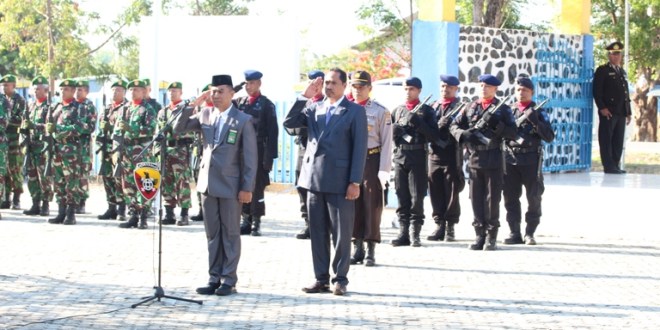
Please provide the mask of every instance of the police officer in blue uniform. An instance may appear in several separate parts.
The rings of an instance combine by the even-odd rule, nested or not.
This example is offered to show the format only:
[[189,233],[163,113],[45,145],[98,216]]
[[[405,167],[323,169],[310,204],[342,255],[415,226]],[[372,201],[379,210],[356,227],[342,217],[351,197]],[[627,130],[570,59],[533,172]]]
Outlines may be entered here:
[[[530,78],[526,76],[521,76],[516,81],[515,93],[517,101],[513,109],[513,113],[517,126],[517,134],[515,139],[505,139],[506,168],[503,191],[506,218],[510,231],[509,237],[504,240],[504,244],[519,244],[536,245],[534,234],[539,223],[542,212],[541,203],[544,187],[542,171],[543,150],[542,141],[551,142],[555,135],[546,112],[542,108],[536,109],[537,105],[532,99],[534,92],[534,86]],[[522,214],[520,201],[523,185],[525,189],[528,207],[525,217],[526,225],[524,239],[521,234],[521,222]]]
[[465,145],[469,151],[468,162],[470,177],[470,196],[474,217],[473,225],[475,229],[476,237],[474,244],[469,245],[470,250],[496,250],[496,246],[499,224],[499,204],[502,196],[504,159],[502,152],[502,142],[504,138],[514,139],[516,131],[516,126],[509,106],[503,104],[498,108],[501,102],[496,96],[497,89],[501,82],[497,77],[489,74],[478,76],[481,83],[481,97],[460,113],[450,127],[450,132],[457,140]]

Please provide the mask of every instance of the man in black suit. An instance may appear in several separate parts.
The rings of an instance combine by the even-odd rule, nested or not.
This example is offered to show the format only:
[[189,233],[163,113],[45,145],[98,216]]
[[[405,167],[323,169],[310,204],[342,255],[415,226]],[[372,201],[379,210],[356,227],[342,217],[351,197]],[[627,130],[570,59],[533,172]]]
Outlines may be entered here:
[[626,71],[621,67],[623,44],[617,41],[607,46],[609,62],[598,67],[594,73],[593,84],[593,96],[598,109],[599,123],[598,136],[601,160],[605,173],[612,174],[621,174],[626,173],[619,166],[622,156],[625,133],[625,126],[631,122],[631,110]]
[[[351,240],[355,210],[355,201],[359,196],[367,154],[367,122],[365,108],[347,100],[344,95],[347,84],[347,74],[337,67],[326,72],[324,80],[318,78],[309,84],[301,98],[296,101],[284,121],[284,127],[291,129],[308,127],[308,140],[300,175],[297,185],[308,190],[307,202],[309,215],[313,262],[316,281],[308,287],[302,288],[305,293],[330,292],[330,239],[332,235],[334,255],[332,266],[335,275],[332,279],[335,295],[345,295],[348,282],[347,275],[350,264]],[[314,91],[323,83],[326,100],[306,106],[308,99],[314,96]]]

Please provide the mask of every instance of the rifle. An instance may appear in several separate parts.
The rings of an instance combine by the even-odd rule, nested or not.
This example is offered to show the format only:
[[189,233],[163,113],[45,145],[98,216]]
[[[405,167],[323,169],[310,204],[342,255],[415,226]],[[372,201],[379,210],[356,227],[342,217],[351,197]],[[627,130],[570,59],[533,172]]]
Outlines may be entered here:
[[[112,176],[116,178],[121,177],[123,170],[122,162],[124,157],[125,149],[125,132],[121,130],[122,133],[113,135],[113,141],[117,142],[117,146],[114,151],[118,153],[117,160],[113,171]],[[126,114],[128,111],[126,104],[122,107],[121,122],[127,121]]]
[[[491,139],[486,137],[483,133],[482,130],[486,128],[488,123],[484,119],[483,115],[475,125],[474,128],[476,128],[475,134],[482,144],[487,145],[491,143]],[[496,106],[490,110],[486,111],[493,115],[511,98],[513,94],[510,94]]]
[[[108,131],[102,131],[102,135],[97,137],[97,141],[101,140],[101,146],[95,151],[95,155],[101,152],[101,161],[102,159],[101,167],[98,173],[108,173],[107,168],[108,166],[112,167],[112,163],[109,159],[108,143],[111,143],[112,137],[108,135]],[[103,120],[107,123],[109,120],[110,108],[104,107]],[[124,100],[117,108],[123,107],[127,103]],[[104,106],[105,104],[105,94],[104,96]]]
[[[531,113],[535,112],[542,108],[549,100],[550,99],[546,99],[534,107],[531,111],[527,112],[526,112],[522,115],[516,120],[516,126],[519,128],[526,121],[527,121]],[[521,145],[524,143],[524,138],[522,135],[518,135],[515,142]]]
[[[448,118],[453,119],[456,114],[463,110],[468,103],[466,102],[462,102],[462,103],[458,105],[455,109],[444,115],[440,118]],[[439,139],[434,143],[436,144],[442,148],[446,148],[449,143],[449,138],[446,140]]]
[[[49,177],[53,175],[52,170],[53,157],[54,149],[53,151],[55,141],[54,140],[53,133],[48,133],[46,136],[46,143],[43,151],[46,151],[47,158],[44,171],[44,176]],[[53,107],[49,105],[47,116],[47,123],[53,123],[54,120],[53,115]],[[54,106],[56,107],[59,106],[60,102]],[[50,98],[50,92],[49,94],[49,100]]]
[[[421,102],[416,105],[410,112],[410,113],[414,114],[418,112],[422,107],[424,105],[425,105],[432,96],[432,94],[430,94]],[[402,137],[406,142],[411,143],[413,137],[406,133]],[[405,125],[409,124],[407,122],[403,123]]]
[[[28,171],[32,166],[32,161],[31,157],[32,151],[31,144],[31,137],[29,128],[24,129],[19,130],[24,136],[23,144],[25,145],[26,149],[23,165],[23,171],[24,175],[27,175]],[[23,114],[23,122],[29,121],[29,111],[30,110],[26,109]],[[38,107],[35,101],[35,112]]]

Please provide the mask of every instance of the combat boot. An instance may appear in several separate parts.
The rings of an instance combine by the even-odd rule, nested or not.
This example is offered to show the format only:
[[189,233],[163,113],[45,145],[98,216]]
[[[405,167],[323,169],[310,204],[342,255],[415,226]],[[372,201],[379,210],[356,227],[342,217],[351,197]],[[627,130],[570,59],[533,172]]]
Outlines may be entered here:
[[391,244],[396,247],[399,246],[408,246],[411,244],[409,234],[409,222],[407,221],[399,221],[399,227],[400,231],[396,239],[392,240]]
[[483,249],[487,251],[493,251],[497,250],[497,245],[496,247],[497,242],[498,228],[494,228],[490,230],[489,229],[486,237],[486,241],[485,245]]
[[118,202],[117,211],[117,219],[121,221],[125,221],[126,219],[126,204],[123,202],[119,203]]
[[353,255],[350,259],[350,264],[355,264],[362,263],[365,257],[364,242],[362,239],[356,239],[353,241],[354,249]]
[[443,241],[445,238],[445,232],[446,228],[445,223],[447,223],[443,220],[436,220],[436,222],[437,226],[435,230],[431,235],[427,237],[427,240],[432,241]]
[[536,231],[537,224],[532,224],[531,226],[528,222],[525,232],[524,243],[527,245],[536,245],[536,241],[534,237],[535,229]]
[[40,213],[41,216],[49,216],[49,201],[48,199],[44,199],[41,206]]
[[177,226],[187,226],[189,225],[188,208],[181,208],[180,217],[180,221],[179,219],[176,223]]
[[372,241],[367,241],[367,254],[366,259],[365,266],[374,266],[375,264],[375,250],[376,242]]
[[80,203],[76,209],[75,212],[77,214],[85,214],[86,212],[85,206],[86,204],[86,199],[82,199]]
[[251,229],[251,236],[261,236],[260,227],[261,221],[261,217],[257,216],[256,215],[253,219]]
[[26,215],[39,215],[40,213],[40,209],[39,202],[40,204],[40,199],[36,198],[33,198],[32,201],[32,205],[30,209],[26,210],[23,211],[23,214]]
[[165,216],[162,220],[162,224],[165,225],[174,225],[176,222],[176,218],[174,214],[174,209],[173,207],[165,206]]
[[475,233],[476,237],[474,243],[469,245],[468,248],[471,250],[483,250],[486,238],[485,231],[482,227],[475,227]]
[[297,239],[309,239],[310,237],[309,227],[309,223],[308,219],[305,219],[305,228],[300,231],[296,236]]
[[109,202],[108,207],[108,209],[106,210],[104,214],[98,216],[96,217],[100,220],[108,220],[113,219],[113,220],[117,218],[117,206],[114,204],[110,204]]
[[76,224],[76,220],[75,216],[78,205],[72,204],[68,206],[66,210],[66,217],[64,221],[63,222],[64,225],[74,225]]
[[507,245],[518,244],[524,244],[522,236],[520,232],[520,224],[519,222],[515,222],[511,221],[513,222],[509,222],[509,225],[511,232],[509,235],[509,237],[503,240],[503,243]]
[[242,213],[242,221],[240,227],[240,235],[247,235],[251,233],[251,226],[252,226],[251,222],[251,218],[250,214]]
[[14,193],[12,201],[12,207],[11,205],[12,210],[19,210],[21,209],[20,204],[20,193]]
[[58,213],[56,217],[48,219],[48,223],[55,224],[60,224],[64,222],[66,214],[66,206],[64,203],[60,202],[58,205]]
[[6,191],[4,196],[4,200],[0,204],[0,209],[9,209],[11,206],[10,195],[11,197],[11,191]]
[[120,223],[119,226],[121,228],[129,228],[136,227],[138,226],[139,218],[138,212],[134,211],[133,211],[128,221],[126,222]]
[[140,214],[140,221],[138,227],[138,229],[148,229],[147,220],[149,213],[149,208],[144,208],[139,212]]
[[455,224],[453,223],[448,222],[446,228],[446,232],[445,241],[450,242],[456,241],[455,240]]
[[413,229],[412,234],[412,246],[415,247],[421,247],[420,233],[421,231],[422,225],[417,223],[412,225]]
[[199,208],[198,214],[191,217],[190,216],[190,220],[195,221],[203,221],[203,213],[201,207]]

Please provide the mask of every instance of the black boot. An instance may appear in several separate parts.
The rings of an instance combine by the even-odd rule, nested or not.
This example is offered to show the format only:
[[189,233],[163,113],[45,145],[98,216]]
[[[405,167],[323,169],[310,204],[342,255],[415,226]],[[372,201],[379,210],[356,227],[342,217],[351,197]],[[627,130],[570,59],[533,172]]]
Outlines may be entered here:
[[407,221],[401,221],[400,219],[399,223],[399,227],[400,231],[396,239],[392,240],[392,245],[396,247],[399,246],[408,246],[411,244],[409,234],[409,222]]
[[447,222],[446,231],[445,241],[450,242],[456,241],[455,240],[455,224],[453,223]]
[[520,222],[516,222],[512,221],[509,224],[510,231],[509,237],[503,240],[503,243],[507,245],[518,244],[524,244],[523,239],[520,230]]
[[308,219],[305,219],[305,228],[300,231],[296,236],[297,239],[309,239],[310,237],[309,227],[309,223]]
[[524,242],[527,245],[536,245],[536,241],[534,237],[535,229],[536,231],[537,224],[529,224],[528,222],[525,233]]
[[251,229],[251,236],[261,236],[260,227],[261,221],[261,217],[257,216],[256,215],[253,219]]
[[86,212],[85,206],[86,204],[86,199],[82,199],[80,203],[76,209],[75,212],[77,214],[85,214]]
[[488,232],[486,238],[486,244],[483,249],[487,251],[492,251],[497,250],[497,240],[498,228],[493,228],[495,229],[488,230]]
[[12,210],[19,210],[21,209],[20,204],[20,193],[14,193],[12,201]]
[[0,205],[0,209],[8,209],[11,207],[11,203],[10,199],[11,195],[11,191],[6,191],[4,195],[4,199]]
[[176,222],[176,218],[174,214],[174,209],[173,207],[165,206],[165,216],[162,220],[162,224],[165,225],[174,225]]
[[139,212],[140,214],[140,221],[138,227],[138,229],[148,229],[147,220],[149,213],[149,208],[145,207]]
[[121,221],[127,220],[126,219],[126,204],[122,202],[120,203],[118,203],[117,212],[117,219]]
[[108,220],[113,219],[113,220],[117,218],[117,205],[108,203],[108,209],[106,210],[104,214],[98,216],[96,217],[100,220]]
[[195,221],[203,221],[203,215],[201,207],[199,208],[198,214],[191,217],[190,216],[190,220]]
[[66,206],[64,203],[60,202],[58,205],[58,213],[56,217],[48,219],[48,223],[55,224],[61,224],[64,222],[66,215]]
[[362,239],[355,239],[353,242],[354,246],[354,250],[353,255],[350,260],[350,264],[355,264],[362,263],[365,257],[364,242]]
[[32,201],[32,205],[30,209],[26,210],[23,211],[23,214],[26,215],[39,215],[40,213],[40,208],[39,203],[40,205],[40,199],[38,198],[33,198]]
[[422,245],[421,246],[420,234],[422,226],[421,224],[413,224],[412,226],[413,228],[412,235],[412,246],[415,247],[421,247]]
[[78,207],[78,205],[74,204],[72,204],[67,206],[66,213],[66,217],[64,221],[63,222],[64,225],[75,225],[76,221],[75,214]]
[[240,227],[240,235],[247,235],[251,233],[251,228],[252,224],[251,221],[251,217],[249,214],[243,213],[242,216],[242,221]]
[[437,226],[435,230],[431,235],[427,237],[427,240],[434,241],[443,241],[445,238],[445,232],[446,228],[445,223],[447,223],[443,220],[437,220],[436,222]]
[[366,259],[365,266],[374,266],[375,264],[375,250],[376,242],[372,241],[367,241],[367,254]]
[[134,228],[138,226],[139,218],[139,211],[131,210],[131,215],[128,221],[120,223],[119,226],[121,228]]
[[179,219],[176,223],[177,226],[188,226],[189,224],[188,208],[181,208],[180,217],[180,221]]
[[41,216],[49,216],[49,201],[48,199],[44,199],[41,206],[40,213]]
[[475,227],[475,232],[476,236],[474,244],[471,244],[467,247],[471,250],[483,250],[486,238],[485,231],[482,227]]

